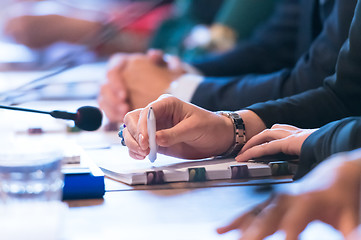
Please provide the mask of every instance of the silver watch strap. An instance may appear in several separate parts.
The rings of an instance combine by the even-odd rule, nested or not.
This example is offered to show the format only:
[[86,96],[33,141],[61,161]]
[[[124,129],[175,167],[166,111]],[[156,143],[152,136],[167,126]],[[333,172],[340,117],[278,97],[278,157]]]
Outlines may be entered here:
[[246,138],[245,127],[244,122],[240,115],[234,112],[217,112],[217,114],[225,116],[231,119],[233,123],[234,129],[234,144],[222,155],[225,156],[231,156],[233,157],[237,155],[242,148],[246,142]]

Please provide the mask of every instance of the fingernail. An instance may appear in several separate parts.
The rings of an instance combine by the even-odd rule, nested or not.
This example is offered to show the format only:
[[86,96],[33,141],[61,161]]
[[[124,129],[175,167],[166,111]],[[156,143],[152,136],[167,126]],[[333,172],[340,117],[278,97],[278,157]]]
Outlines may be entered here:
[[144,139],[144,136],[140,133],[138,137],[140,138],[138,138],[140,147],[142,150],[146,150],[148,147]]
[[144,150],[140,148],[137,148],[136,153],[136,154],[140,155],[145,156],[147,155],[147,151]]
[[135,154],[135,157],[138,159],[144,159],[146,157],[138,154]]

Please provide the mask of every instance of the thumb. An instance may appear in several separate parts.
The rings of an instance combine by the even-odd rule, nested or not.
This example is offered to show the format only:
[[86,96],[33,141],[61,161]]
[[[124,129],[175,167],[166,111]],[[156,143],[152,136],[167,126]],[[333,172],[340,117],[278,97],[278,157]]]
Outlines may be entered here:
[[175,56],[167,55],[166,58],[168,65],[169,69],[175,71],[182,71],[183,69],[183,64],[181,60],[177,57]]
[[162,65],[160,66],[166,65],[166,63],[163,58],[164,56],[164,55],[163,51],[155,49],[150,49],[149,51],[148,49],[147,55],[150,60],[158,65]]
[[159,130],[156,134],[156,140],[158,145],[162,147],[168,147],[179,143],[191,141],[194,137],[196,132],[196,128],[195,130],[194,125],[192,122],[190,117],[180,122],[173,127],[168,129]]
[[129,55],[122,53],[116,53],[111,56],[107,64],[108,71],[110,71],[112,69],[123,69],[125,66]]

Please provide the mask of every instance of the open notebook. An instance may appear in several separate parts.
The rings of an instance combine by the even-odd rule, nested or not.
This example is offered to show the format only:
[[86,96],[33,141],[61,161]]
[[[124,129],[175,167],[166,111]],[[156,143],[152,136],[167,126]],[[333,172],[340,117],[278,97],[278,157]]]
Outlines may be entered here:
[[248,162],[244,163],[236,162],[235,159],[214,159],[192,160],[186,160],[167,156],[159,154],[157,160],[152,164],[148,159],[142,160],[135,160],[129,157],[127,147],[116,146],[109,149],[94,150],[88,151],[91,157],[107,176],[125,183],[131,185],[145,184],[149,185],[154,184],[159,184],[167,182],[182,182],[191,181],[189,182],[228,179],[236,179],[260,177],[265,177],[275,175],[289,174],[287,162],[274,162],[266,163]]

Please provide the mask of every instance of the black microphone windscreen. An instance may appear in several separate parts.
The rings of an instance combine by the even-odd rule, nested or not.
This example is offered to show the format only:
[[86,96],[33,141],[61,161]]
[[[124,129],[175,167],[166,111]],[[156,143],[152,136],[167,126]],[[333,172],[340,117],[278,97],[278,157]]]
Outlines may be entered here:
[[90,106],[85,106],[78,109],[76,114],[75,123],[76,126],[83,130],[90,131],[94,131],[98,129],[101,126],[102,122],[102,113],[98,108]]

